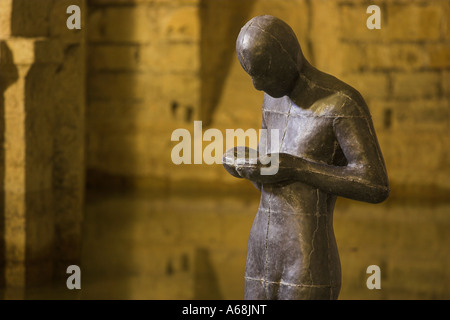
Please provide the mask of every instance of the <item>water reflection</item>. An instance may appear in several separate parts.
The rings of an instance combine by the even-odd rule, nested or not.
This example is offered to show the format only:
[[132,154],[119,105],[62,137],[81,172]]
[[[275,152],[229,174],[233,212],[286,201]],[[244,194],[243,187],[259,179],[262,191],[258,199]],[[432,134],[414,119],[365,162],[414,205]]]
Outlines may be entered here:
[[[98,195],[88,200],[85,222],[83,256],[83,285],[81,298],[86,299],[243,299],[243,281],[248,234],[259,203],[258,197],[252,194],[226,197],[196,196],[178,196],[150,197],[146,194],[133,194]],[[340,299],[450,299],[450,237],[448,232],[450,225],[450,203],[430,204],[389,202],[379,205],[368,204],[340,199],[336,205],[334,226],[342,262],[343,282]],[[369,290],[366,286],[366,267],[374,264],[381,267],[381,290]]]
[[84,276],[83,298],[126,299],[212,299],[243,298],[243,281],[247,240],[253,217],[259,202],[254,199],[195,197],[185,197],[171,196],[160,198],[149,198],[147,194],[97,196],[88,203],[85,221],[85,240],[82,260]]

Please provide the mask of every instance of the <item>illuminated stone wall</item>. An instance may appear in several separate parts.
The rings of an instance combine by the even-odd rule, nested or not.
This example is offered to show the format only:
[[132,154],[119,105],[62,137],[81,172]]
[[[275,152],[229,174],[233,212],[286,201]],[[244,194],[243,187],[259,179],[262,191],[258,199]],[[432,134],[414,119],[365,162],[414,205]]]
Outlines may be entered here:
[[408,196],[445,197],[450,187],[449,152],[449,79],[449,2],[444,0],[428,2],[418,1],[378,1],[381,11],[381,29],[369,30],[366,25],[368,1],[309,1],[303,0],[281,1],[259,0],[244,1],[214,0],[145,1],[93,0],[89,2],[88,24],[89,29],[87,133],[89,181],[94,185],[115,182],[125,185],[142,185],[169,190],[184,182],[204,184],[222,182],[236,186],[242,184],[227,175],[219,165],[173,165],[170,156],[171,150],[176,143],[169,140],[175,128],[187,128],[193,135],[193,120],[203,120],[203,129],[214,127],[225,133],[226,128],[260,128],[262,94],[253,89],[250,80],[238,63],[234,51],[235,40],[241,26],[251,17],[261,14],[271,14],[286,20],[296,32],[306,56],[315,66],[344,80],[360,91],[368,102],[387,165],[394,196]]
[[11,298],[23,297],[23,288],[49,282],[55,278],[65,278],[67,265],[79,263],[81,249],[81,226],[84,191],[84,110],[85,104],[84,59],[84,32],[79,30],[68,30],[66,8],[73,3],[85,9],[83,0],[58,1],[44,0],[38,1],[16,0],[1,0],[0,5],[0,75],[1,139],[3,147],[1,157],[1,177],[0,262],[0,289],[8,289],[4,296]]

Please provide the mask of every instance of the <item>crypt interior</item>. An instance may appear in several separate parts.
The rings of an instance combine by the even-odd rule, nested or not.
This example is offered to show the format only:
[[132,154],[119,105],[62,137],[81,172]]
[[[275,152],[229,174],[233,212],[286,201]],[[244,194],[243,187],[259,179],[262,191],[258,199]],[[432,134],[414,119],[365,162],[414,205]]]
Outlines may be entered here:
[[[245,266],[248,235],[258,207],[259,193],[250,182],[231,177],[220,164],[173,164],[171,133],[181,127],[193,133],[194,121],[202,121],[203,129],[260,129],[262,93],[254,89],[250,77],[243,71],[235,54],[236,38],[242,26],[255,15],[268,14],[281,18],[294,29],[306,58],[318,69],[338,77],[360,91],[369,107],[389,176],[391,192],[387,201],[376,205],[338,198],[334,214],[334,226],[342,267],[342,286],[339,299],[450,299],[450,1],[376,0],[381,9],[381,29],[368,30],[366,9],[373,1],[351,0],[0,0],[0,161],[1,205],[0,220],[0,299],[243,299]],[[72,4],[81,7],[81,29],[68,30],[66,8]],[[68,265],[81,266],[81,290],[67,290]],[[366,268],[375,264],[381,269],[381,289],[368,290]]]

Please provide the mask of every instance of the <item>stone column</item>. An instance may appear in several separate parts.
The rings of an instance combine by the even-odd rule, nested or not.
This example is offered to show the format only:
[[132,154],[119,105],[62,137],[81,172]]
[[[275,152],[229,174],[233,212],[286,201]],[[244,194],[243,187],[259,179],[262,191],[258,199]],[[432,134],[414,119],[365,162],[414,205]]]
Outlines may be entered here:
[[[0,155],[1,163],[0,168],[2,209],[0,215],[0,289],[6,288],[4,298],[25,298],[26,289],[41,285],[52,285],[52,280],[64,278],[68,264],[79,264],[81,245],[81,226],[83,207],[84,173],[84,107],[85,103],[84,54],[84,30],[70,30],[66,27],[67,7],[74,4],[84,8],[84,0],[57,1],[53,0],[30,1],[24,0],[2,0],[0,4],[0,83],[1,139],[4,147]],[[64,286],[66,281],[58,281]]]

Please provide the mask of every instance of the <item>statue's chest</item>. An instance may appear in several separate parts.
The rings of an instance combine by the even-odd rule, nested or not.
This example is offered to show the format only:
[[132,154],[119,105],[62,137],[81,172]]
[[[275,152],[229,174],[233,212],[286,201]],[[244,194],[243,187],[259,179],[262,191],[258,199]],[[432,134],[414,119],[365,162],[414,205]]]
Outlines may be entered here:
[[[264,104],[263,111],[263,116],[265,124],[268,130],[268,146],[273,153],[276,150],[312,160],[326,162],[330,162],[337,147],[337,144],[333,130],[333,122],[334,118],[326,115],[319,115],[315,111],[307,109],[303,109],[291,102],[290,99],[282,98]],[[271,130],[276,130],[279,134],[272,134]]]

